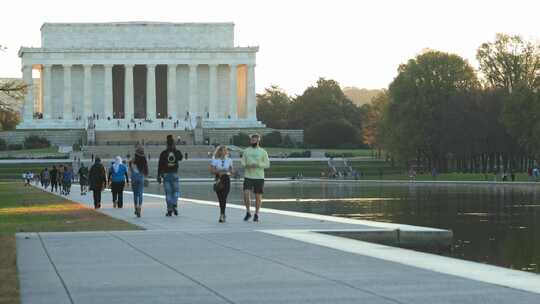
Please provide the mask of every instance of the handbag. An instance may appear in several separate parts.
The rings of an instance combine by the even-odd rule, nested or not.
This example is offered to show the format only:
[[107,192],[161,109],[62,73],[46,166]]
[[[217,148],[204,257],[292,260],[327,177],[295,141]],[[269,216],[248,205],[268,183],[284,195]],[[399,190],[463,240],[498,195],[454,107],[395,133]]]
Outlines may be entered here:
[[213,190],[216,192],[222,191],[224,188],[224,184],[221,179],[222,178],[217,178],[213,185]]

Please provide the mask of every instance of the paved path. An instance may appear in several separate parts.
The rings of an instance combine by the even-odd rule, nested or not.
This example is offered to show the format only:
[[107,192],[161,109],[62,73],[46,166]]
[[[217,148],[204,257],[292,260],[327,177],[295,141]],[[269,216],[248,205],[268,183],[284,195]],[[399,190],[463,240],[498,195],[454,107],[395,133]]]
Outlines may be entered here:
[[[218,210],[214,203],[192,200],[181,202],[180,217],[164,217],[164,199],[157,195],[146,195],[142,218],[138,219],[133,215],[131,203],[125,203],[125,209],[111,209],[110,193],[104,193],[105,200],[102,212],[144,227],[146,231],[18,234],[17,244],[22,303],[294,303],[540,303],[540,276],[532,274],[341,238],[317,233],[312,230],[350,230],[396,229],[396,225],[280,211],[266,210],[262,213],[260,223],[242,222],[243,210],[236,205],[228,209],[228,222],[224,224],[217,223]],[[407,226],[399,226],[403,230],[419,233],[436,230]],[[71,199],[90,206],[89,198],[73,194]],[[132,197],[128,194],[125,201],[130,202]]]

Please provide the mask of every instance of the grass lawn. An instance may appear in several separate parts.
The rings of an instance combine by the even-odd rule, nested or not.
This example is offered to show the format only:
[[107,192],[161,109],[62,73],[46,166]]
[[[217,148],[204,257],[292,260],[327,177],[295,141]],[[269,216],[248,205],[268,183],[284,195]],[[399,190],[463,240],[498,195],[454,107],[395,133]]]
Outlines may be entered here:
[[22,180],[22,174],[27,171],[31,171],[35,173],[38,173],[46,167],[50,170],[52,167],[52,165],[56,165],[58,167],[59,164],[71,164],[71,161],[68,162],[60,163],[28,163],[6,164],[0,164],[0,181],[5,181]]
[[5,158],[31,158],[56,157],[60,158],[65,157],[69,154],[58,152],[58,148],[55,146],[49,146],[51,147],[44,148],[32,149],[12,150],[0,151],[0,159]]
[[264,147],[270,156],[279,156],[282,154],[287,154],[295,152],[302,152],[308,150],[315,151],[319,151],[331,153],[341,154],[343,153],[350,154],[354,157],[369,157],[373,156],[371,149],[313,149],[291,148]]
[[115,219],[78,204],[57,196],[32,187],[26,187],[20,182],[0,182],[0,303],[7,304],[20,303],[16,261],[16,255],[15,232],[44,232],[122,230],[136,230],[141,228],[120,220]]
[[[328,166],[326,161],[287,161],[279,162],[275,162],[272,162],[271,167],[266,172],[268,177],[289,177],[296,176],[299,172],[305,177],[320,177],[322,172],[328,172]],[[379,172],[383,171],[383,178],[388,175],[397,175],[401,173],[402,169],[395,167],[391,167],[389,163],[381,161],[373,161],[369,160],[361,161],[349,161],[349,164],[356,170],[360,172],[364,175],[364,178],[374,179],[379,178]]]

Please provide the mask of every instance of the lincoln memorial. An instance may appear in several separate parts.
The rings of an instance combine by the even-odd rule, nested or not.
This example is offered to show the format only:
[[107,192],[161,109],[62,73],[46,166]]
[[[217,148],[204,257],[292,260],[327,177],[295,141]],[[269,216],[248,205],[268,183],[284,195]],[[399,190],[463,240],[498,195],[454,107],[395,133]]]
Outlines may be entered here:
[[65,129],[126,130],[130,129],[147,130],[179,129],[190,130],[198,126],[204,128],[261,128],[265,126],[256,119],[255,70],[257,47],[239,47],[234,45],[234,23],[182,23],[127,22],[123,23],[44,23],[41,28],[41,47],[22,47],[19,52],[22,63],[23,80],[31,87],[39,81],[38,94],[28,90],[24,104],[23,120],[17,129]]

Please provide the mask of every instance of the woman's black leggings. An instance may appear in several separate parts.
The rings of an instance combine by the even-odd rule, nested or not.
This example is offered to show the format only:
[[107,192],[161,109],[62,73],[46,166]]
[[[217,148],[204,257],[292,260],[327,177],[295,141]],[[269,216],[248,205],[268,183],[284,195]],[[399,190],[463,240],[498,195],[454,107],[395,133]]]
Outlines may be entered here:
[[216,192],[218,198],[220,209],[221,214],[225,214],[227,196],[228,196],[230,189],[230,177],[227,175],[223,175],[221,178],[221,182],[224,186],[222,190]]

